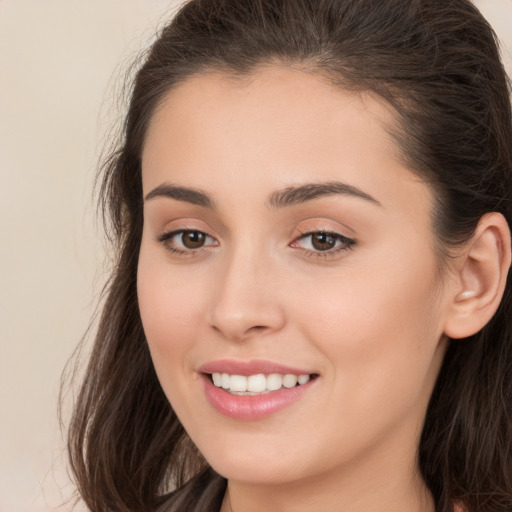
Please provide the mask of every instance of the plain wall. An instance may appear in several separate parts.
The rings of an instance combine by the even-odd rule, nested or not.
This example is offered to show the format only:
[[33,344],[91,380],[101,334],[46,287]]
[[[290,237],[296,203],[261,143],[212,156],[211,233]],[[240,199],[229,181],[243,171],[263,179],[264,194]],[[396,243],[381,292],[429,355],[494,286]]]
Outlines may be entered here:
[[[96,227],[92,184],[100,151],[109,125],[124,114],[115,98],[119,95],[123,72],[136,54],[152,40],[156,28],[181,1],[133,0],[0,0],[0,331],[0,512],[35,512],[51,510],[70,511],[70,503],[59,506],[70,496],[72,488],[66,476],[65,461],[57,417],[57,401],[61,371],[87,327],[104,280],[104,259],[101,241],[101,224]],[[504,59],[512,73],[512,0],[479,0],[477,4],[494,26],[505,46]]]

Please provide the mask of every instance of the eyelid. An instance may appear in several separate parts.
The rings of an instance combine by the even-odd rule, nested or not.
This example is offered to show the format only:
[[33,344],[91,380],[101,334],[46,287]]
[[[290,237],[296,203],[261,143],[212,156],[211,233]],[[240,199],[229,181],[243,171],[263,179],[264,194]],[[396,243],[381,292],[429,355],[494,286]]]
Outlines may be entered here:
[[[212,236],[207,233],[203,230],[191,227],[181,227],[179,228],[168,230],[156,236],[156,241],[163,245],[165,249],[171,253],[183,256],[195,256],[209,249],[211,247],[219,245],[218,241]],[[188,232],[194,232],[203,234],[206,238],[214,241],[214,243],[206,244],[197,248],[183,248],[171,246],[172,239],[177,236],[182,235]]]
[[190,228],[180,228],[178,229],[166,231],[162,233],[156,237],[158,241],[162,242],[170,239],[177,235],[189,232],[195,232],[200,233],[213,240],[216,239],[204,231],[198,229]]
[[[338,254],[353,248],[358,243],[355,239],[344,234],[340,228],[326,225],[326,219],[307,219],[306,226],[301,226],[297,230],[298,232],[288,246],[302,251],[305,256],[312,256],[325,258],[338,255]],[[174,254],[186,256],[196,256],[204,252],[208,252],[211,248],[220,245],[216,237],[209,234],[210,230],[197,225],[194,221],[184,221],[183,224],[172,222],[170,227],[154,237],[157,242],[164,246],[165,249]],[[313,236],[313,235],[323,234],[328,235],[334,239],[334,244],[332,248],[302,247],[301,241]],[[203,234],[205,238],[204,244],[197,247],[187,247],[188,243],[182,238],[178,243],[174,238],[192,232]]]
[[163,237],[181,232],[192,231],[196,231],[202,233],[215,239],[218,237],[212,234],[217,232],[208,222],[200,218],[185,216],[177,216],[176,218],[170,219],[166,222],[159,225],[155,226],[155,230],[158,234],[154,237],[158,240],[161,237]]
[[348,225],[328,217],[318,216],[320,217],[311,217],[302,220],[298,225],[297,231],[303,234],[308,234],[314,232],[323,232],[337,234],[341,235],[347,238],[351,238],[356,236],[356,231]]
[[299,231],[299,235],[294,238],[294,242],[301,239],[317,234],[325,234],[341,240],[351,244],[355,244],[356,240],[336,231],[325,229],[314,229],[316,230]]
[[[331,229],[326,229],[318,228],[305,231],[299,230],[299,235],[295,237],[293,241],[290,245],[290,247],[303,251],[305,255],[309,257],[324,258],[339,256],[340,254],[353,249],[357,244],[357,240]],[[329,249],[323,250],[314,248],[310,249],[298,246],[298,242],[316,234],[325,234],[337,239],[337,242],[342,242]]]

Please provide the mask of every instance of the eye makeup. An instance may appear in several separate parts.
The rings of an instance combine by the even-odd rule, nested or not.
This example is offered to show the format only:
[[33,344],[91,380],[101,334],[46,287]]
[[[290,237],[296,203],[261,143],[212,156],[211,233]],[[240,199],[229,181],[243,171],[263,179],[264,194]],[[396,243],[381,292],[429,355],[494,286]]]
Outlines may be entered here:
[[[343,252],[354,248],[357,242],[353,239],[347,237],[339,233],[320,230],[301,233],[299,237],[295,238],[289,246],[292,248],[304,251],[304,255],[308,257],[325,257],[336,256]],[[212,248],[221,245],[217,240],[202,231],[193,229],[177,229],[162,234],[157,237],[157,241],[164,246],[166,250],[175,255],[188,257],[199,254]]]

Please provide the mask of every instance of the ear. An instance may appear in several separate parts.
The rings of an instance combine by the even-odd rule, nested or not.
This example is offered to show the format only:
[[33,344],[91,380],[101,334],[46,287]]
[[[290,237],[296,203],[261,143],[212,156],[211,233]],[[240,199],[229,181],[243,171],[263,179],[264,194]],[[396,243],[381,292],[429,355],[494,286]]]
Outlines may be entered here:
[[511,234],[506,220],[501,214],[494,212],[485,215],[481,218],[474,235],[465,248],[460,257],[456,257],[456,267],[454,285],[450,289],[449,306],[445,323],[444,333],[451,338],[465,338],[478,332],[488,323],[495,313],[502,299],[506,285],[507,275],[511,265]]

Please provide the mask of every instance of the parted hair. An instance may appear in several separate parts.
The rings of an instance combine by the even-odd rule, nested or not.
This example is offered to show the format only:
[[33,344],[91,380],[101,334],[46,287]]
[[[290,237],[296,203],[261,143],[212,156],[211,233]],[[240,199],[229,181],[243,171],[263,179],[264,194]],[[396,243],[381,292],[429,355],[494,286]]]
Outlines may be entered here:
[[[440,269],[455,247],[470,240],[481,217],[488,212],[501,212],[512,228],[512,126],[509,82],[501,62],[496,34],[469,0],[190,0],[183,4],[139,62],[119,143],[106,157],[99,172],[100,202],[116,261],[104,292],[101,315],[88,363],[77,394],[67,436],[70,463],[81,499],[94,512],[215,511],[219,508],[227,482],[209,467],[188,437],[161,388],[153,368],[138,309],[136,280],[143,221],[141,167],[141,154],[149,121],[166,94],[192,75],[214,70],[243,77],[269,62],[318,74],[344,89],[374,93],[392,106],[398,127],[392,134],[408,168],[432,187],[436,199],[431,217]],[[510,275],[503,299],[493,319],[479,333],[462,340],[451,340],[428,408],[418,451],[419,466],[439,512],[452,512],[455,501],[471,512],[510,512],[512,508],[512,291]]]

